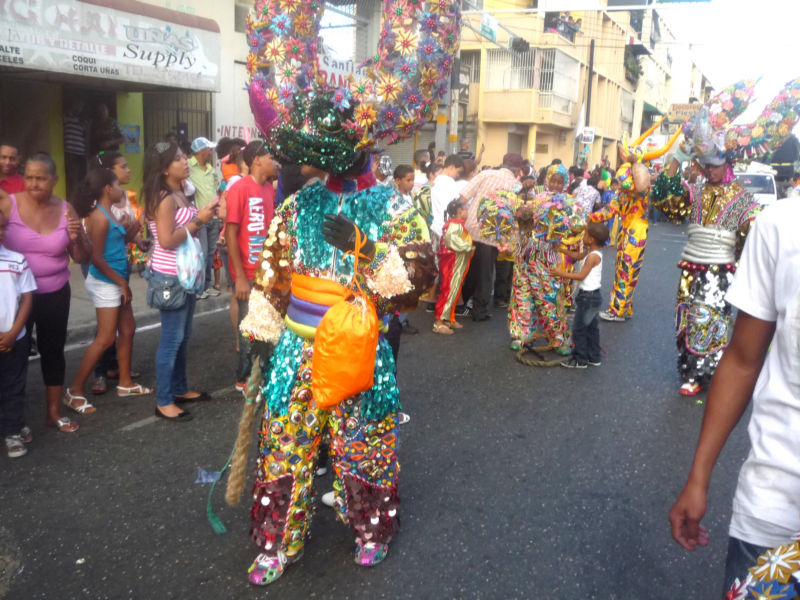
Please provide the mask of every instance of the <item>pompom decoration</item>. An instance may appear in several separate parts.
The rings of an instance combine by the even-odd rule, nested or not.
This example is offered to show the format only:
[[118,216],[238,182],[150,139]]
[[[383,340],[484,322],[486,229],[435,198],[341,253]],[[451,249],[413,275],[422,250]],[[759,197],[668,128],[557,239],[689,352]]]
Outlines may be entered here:
[[344,174],[356,164],[360,150],[368,150],[379,144],[388,145],[411,135],[435,114],[435,107],[444,98],[459,40],[460,22],[460,3],[456,0],[386,0],[377,53],[357,69],[360,79],[351,78],[349,89],[332,87],[321,77],[318,67],[319,33],[324,4],[321,0],[257,0],[247,22],[249,87],[250,103],[258,126],[274,155],[282,160],[315,166],[337,176]]
[[411,291],[413,287],[409,279],[405,264],[400,256],[396,246],[390,245],[385,257],[381,262],[378,267],[375,277],[368,277],[366,281],[368,286],[372,291],[385,298],[391,298]]
[[240,325],[240,332],[251,339],[274,343],[276,344],[285,326],[285,321],[263,293],[257,290],[252,290],[249,300],[249,308],[247,316],[243,319]]

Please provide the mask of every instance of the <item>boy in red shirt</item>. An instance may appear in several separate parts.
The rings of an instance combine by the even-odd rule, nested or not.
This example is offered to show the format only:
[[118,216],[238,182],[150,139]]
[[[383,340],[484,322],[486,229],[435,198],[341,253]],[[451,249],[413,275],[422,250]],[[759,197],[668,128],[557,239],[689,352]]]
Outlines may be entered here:
[[[235,284],[234,295],[239,307],[238,320],[239,325],[248,313],[250,292],[258,263],[258,259],[274,212],[274,190],[272,182],[277,176],[278,169],[262,140],[249,142],[243,152],[243,159],[250,173],[235,183],[227,192],[227,209],[225,235],[229,256],[229,268]],[[236,374],[236,388],[243,391],[252,366],[251,343],[247,337],[240,336],[239,359]]]

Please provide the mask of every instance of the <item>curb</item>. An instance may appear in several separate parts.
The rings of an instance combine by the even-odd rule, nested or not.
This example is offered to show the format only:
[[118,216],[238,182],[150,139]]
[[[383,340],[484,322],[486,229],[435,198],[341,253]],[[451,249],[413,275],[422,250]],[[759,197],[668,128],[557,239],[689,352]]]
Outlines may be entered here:
[[[87,345],[94,339],[96,328],[96,321],[92,320],[91,322],[83,322],[70,326],[67,333],[66,346],[74,346]],[[232,295],[224,291],[220,296],[208,298],[204,300],[197,300],[194,316],[215,312],[225,308],[229,305]],[[146,305],[134,307],[134,315],[137,330],[159,323],[160,319],[158,310],[152,309]]]

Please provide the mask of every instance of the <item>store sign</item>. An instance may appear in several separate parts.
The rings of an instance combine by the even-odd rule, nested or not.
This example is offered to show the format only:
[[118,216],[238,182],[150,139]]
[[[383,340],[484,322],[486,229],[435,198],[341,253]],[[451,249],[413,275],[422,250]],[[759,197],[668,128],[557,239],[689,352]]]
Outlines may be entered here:
[[497,41],[497,35],[498,23],[495,18],[488,14],[484,13],[481,18],[480,34],[491,41]]
[[581,143],[586,144],[591,144],[594,142],[595,134],[595,127],[584,127],[581,132]]
[[323,45],[322,50],[318,56],[318,72],[331,87],[350,87],[350,81],[351,77],[357,79],[363,77],[365,73],[364,67],[360,67],[351,59],[339,57],[332,48]]
[[220,36],[217,32],[177,24],[80,1],[54,0],[25,1],[17,0],[0,0],[0,65],[80,75],[99,78],[211,91],[219,90]]
[[694,116],[700,109],[703,105],[699,103],[695,103],[693,104],[672,104],[670,107],[668,120],[671,122],[683,122],[694,117]]

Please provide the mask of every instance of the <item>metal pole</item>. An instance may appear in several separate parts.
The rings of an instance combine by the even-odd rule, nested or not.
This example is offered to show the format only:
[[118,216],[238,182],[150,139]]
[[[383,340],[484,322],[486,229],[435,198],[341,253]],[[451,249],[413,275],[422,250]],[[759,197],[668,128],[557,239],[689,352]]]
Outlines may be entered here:
[[590,118],[592,97],[593,75],[595,40],[591,38],[590,43],[588,71],[588,77],[587,94],[586,105],[585,126],[590,126]]

